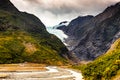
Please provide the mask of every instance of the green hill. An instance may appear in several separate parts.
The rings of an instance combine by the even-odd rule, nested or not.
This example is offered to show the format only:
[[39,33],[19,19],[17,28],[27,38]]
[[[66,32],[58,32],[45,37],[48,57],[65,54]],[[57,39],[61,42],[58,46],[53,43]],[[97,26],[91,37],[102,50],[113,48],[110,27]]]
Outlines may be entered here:
[[[86,80],[116,80],[113,78],[120,77],[120,38],[117,40],[116,40],[106,54],[103,55],[98,58],[94,61],[90,63],[85,66],[84,67],[82,70],[83,76],[84,76]],[[115,79],[118,80],[120,79]]]
[[8,0],[1,0],[0,3],[0,63],[13,63],[28,62],[32,62],[48,64],[57,65],[61,65],[67,63],[67,60],[64,58],[68,58],[68,51],[66,47],[64,45],[56,36],[49,34],[46,30],[44,25],[38,18],[31,14],[29,14],[25,12],[21,12],[15,8],[13,4]]

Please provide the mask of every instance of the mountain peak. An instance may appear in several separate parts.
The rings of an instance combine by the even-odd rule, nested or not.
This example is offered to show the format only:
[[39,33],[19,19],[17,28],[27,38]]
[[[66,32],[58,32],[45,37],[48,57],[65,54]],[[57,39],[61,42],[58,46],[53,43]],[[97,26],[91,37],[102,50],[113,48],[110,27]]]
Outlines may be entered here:
[[11,0],[0,0],[0,9],[7,11],[16,13],[17,11],[18,13],[18,9],[9,1]]
[[117,3],[115,4],[120,6],[120,2]]
[[105,11],[110,11],[115,9],[119,10],[117,9],[120,9],[120,2],[119,2],[114,5],[112,5],[105,9]]
[[98,14],[94,20],[94,22],[99,23],[103,21],[108,18],[112,17],[114,15],[119,11],[120,11],[120,2],[119,2],[114,5],[112,5],[106,8],[102,13]]

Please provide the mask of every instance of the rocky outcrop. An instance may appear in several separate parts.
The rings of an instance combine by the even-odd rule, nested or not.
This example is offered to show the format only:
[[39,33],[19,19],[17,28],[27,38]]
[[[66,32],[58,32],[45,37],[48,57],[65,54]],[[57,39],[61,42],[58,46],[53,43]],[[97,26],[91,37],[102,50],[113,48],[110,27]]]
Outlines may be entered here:
[[[72,39],[71,38],[75,40],[75,45],[73,41],[72,43],[74,44],[68,43],[71,47],[73,44],[74,48],[71,51],[75,53],[80,60],[92,60],[103,54],[109,49],[111,44],[117,39],[120,37],[120,3],[115,4],[117,5],[113,5],[109,7],[104,11],[98,15],[94,17],[90,17],[90,18],[86,20],[88,21],[84,21],[84,19],[81,19],[81,21],[77,20],[79,19],[76,19],[72,21],[71,22],[67,27],[67,29],[63,29],[63,30],[66,34],[70,36],[70,38],[68,38],[66,42],[68,42]],[[82,23],[80,22],[82,21],[84,22]]]

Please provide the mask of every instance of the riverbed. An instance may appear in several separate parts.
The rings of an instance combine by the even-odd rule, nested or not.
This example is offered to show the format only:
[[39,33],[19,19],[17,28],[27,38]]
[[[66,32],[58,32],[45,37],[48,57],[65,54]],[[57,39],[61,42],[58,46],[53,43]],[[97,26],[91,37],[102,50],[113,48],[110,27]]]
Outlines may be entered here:
[[[77,72],[71,69],[63,68],[55,66],[46,66],[42,68],[45,68],[44,72],[43,70],[39,71],[41,70],[36,71],[38,70],[32,70],[30,67],[33,67],[35,69],[35,68],[39,69],[37,68],[42,66],[36,65],[38,66],[24,66],[24,64],[22,64],[22,67],[21,64],[15,64],[19,67],[20,65],[22,68],[30,68],[26,70],[21,71],[23,70],[19,70],[19,69],[18,67],[18,70],[16,66],[11,66],[11,68],[16,68],[16,70],[14,71],[6,71],[8,70],[4,71],[0,71],[0,80],[83,80],[83,77],[81,73],[79,72]],[[0,67],[3,69],[4,69],[4,67]]]

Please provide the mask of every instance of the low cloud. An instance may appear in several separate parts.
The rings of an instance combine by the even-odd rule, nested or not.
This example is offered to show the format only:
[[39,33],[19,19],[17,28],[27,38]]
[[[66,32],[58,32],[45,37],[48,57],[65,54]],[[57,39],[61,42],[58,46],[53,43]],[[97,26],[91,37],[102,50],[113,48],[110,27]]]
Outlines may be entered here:
[[26,11],[34,14],[40,18],[43,22],[44,23],[48,26],[49,25],[54,25],[61,21],[68,20],[70,20],[78,16],[83,15],[95,15],[101,12],[106,8],[111,5],[116,3],[120,1],[120,0],[11,0],[15,5],[18,8],[22,11]]
[[100,11],[104,9],[106,7],[119,1],[120,1],[120,0],[22,0],[24,1],[31,4],[32,3],[39,7],[39,9],[40,9],[44,10],[49,11],[54,14],[58,15],[71,13],[75,12],[79,13],[81,12],[85,13],[87,10],[87,12],[89,11],[94,13],[96,11]]

